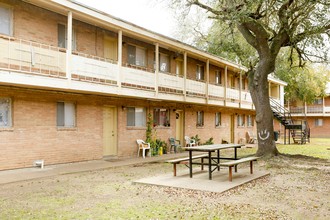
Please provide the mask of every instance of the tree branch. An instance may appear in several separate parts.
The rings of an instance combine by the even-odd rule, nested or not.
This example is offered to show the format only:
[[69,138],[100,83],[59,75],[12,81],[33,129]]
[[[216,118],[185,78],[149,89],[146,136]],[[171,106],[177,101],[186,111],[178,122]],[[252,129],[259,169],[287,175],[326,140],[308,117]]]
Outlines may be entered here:
[[218,16],[222,15],[221,14],[221,12],[207,5],[200,2],[198,1],[200,0],[187,0],[190,5],[195,5],[200,7],[201,8],[205,9],[205,10],[210,12]]

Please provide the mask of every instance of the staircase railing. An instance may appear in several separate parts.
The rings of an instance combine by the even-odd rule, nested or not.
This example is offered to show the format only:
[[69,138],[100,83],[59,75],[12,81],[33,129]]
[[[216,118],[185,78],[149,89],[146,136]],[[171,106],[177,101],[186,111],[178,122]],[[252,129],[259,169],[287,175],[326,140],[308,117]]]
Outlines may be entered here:
[[[310,142],[310,129],[307,120],[302,120],[298,125],[297,120],[295,123],[294,121],[289,110],[287,109],[274,99],[270,97],[270,105],[273,112],[274,117],[278,120],[279,120],[282,125],[284,125],[285,129],[285,130],[289,129],[289,134],[294,140],[294,142],[300,142],[301,144],[306,143],[306,141]],[[286,140],[286,130],[284,134]],[[290,137],[289,139],[289,144],[290,142]]]
[[270,105],[274,115],[281,123],[281,124],[285,126],[289,124],[293,124],[293,120],[289,110],[287,109],[274,99],[270,97]]

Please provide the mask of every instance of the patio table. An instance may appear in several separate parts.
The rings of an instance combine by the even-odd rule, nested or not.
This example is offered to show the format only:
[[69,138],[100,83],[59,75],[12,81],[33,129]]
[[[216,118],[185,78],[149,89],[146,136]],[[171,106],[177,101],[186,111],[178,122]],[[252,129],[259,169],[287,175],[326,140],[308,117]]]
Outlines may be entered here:
[[[212,177],[212,172],[216,169],[220,170],[220,165],[219,167],[220,159],[232,160],[236,160],[240,158],[237,158],[237,148],[240,148],[245,145],[241,144],[214,144],[212,145],[205,145],[201,146],[185,147],[184,149],[189,152],[189,170],[190,178],[192,178],[192,166],[193,164],[197,164],[201,165],[201,163],[193,163],[192,155],[193,151],[202,152],[207,152],[208,154],[208,166],[209,178],[211,181]],[[234,149],[234,157],[230,158],[220,157],[220,150],[224,150],[222,149]],[[216,156],[212,156],[212,152],[216,152]],[[235,171],[237,171],[237,167],[235,165]],[[213,170],[212,167],[216,167]]]

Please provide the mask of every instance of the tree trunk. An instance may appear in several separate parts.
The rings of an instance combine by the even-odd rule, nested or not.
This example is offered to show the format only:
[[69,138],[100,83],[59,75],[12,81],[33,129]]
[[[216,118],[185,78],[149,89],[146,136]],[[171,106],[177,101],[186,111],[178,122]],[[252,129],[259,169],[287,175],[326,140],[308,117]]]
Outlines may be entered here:
[[273,117],[273,113],[270,106],[269,96],[269,92],[268,75],[273,71],[275,64],[275,59],[260,58],[260,62],[255,70],[249,74],[249,87],[254,105],[256,110],[257,135],[258,141],[258,145],[257,156],[271,157],[279,154],[275,144],[274,136]]

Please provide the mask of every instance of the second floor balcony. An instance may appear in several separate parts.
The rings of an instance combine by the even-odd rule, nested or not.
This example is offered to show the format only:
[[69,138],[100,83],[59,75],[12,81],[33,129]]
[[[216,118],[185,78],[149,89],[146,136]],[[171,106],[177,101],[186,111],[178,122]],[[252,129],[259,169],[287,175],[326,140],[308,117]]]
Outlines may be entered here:
[[[184,74],[176,74],[155,68],[149,68],[127,64],[122,58],[114,60],[77,52],[67,53],[67,50],[62,48],[16,38],[5,36],[0,36],[0,83],[4,84],[33,87],[38,87],[72,91],[78,91],[120,96],[126,96],[161,100],[185,102],[216,105],[249,109],[253,109],[253,106],[250,94],[247,90],[236,88],[229,86],[229,75],[227,71],[223,72],[222,79],[223,83],[210,82],[209,72],[204,73],[206,79],[194,79],[187,75],[196,75],[187,66]],[[187,63],[187,57],[182,61]],[[237,78],[238,83],[242,78]]]
[[330,106],[322,105],[308,105],[304,106],[290,106],[289,109],[291,113],[292,116],[330,116]]

